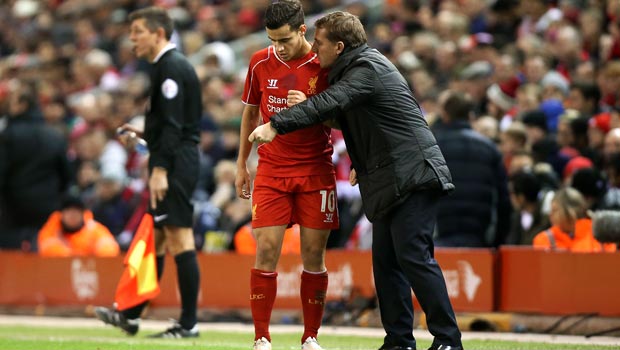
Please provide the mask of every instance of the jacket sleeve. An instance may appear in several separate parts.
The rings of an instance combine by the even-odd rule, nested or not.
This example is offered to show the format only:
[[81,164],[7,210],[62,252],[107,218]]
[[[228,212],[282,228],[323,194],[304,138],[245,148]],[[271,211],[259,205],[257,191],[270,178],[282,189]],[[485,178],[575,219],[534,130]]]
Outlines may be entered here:
[[156,108],[160,109],[156,112],[162,116],[162,131],[160,135],[160,147],[157,152],[151,154],[152,159],[150,163],[154,166],[169,169],[175,152],[181,141],[184,116],[186,110],[183,102],[185,94],[184,80],[182,72],[178,68],[170,64],[162,68],[161,78],[156,89],[160,89],[161,98]]
[[114,237],[107,227],[97,222],[94,228],[94,233],[95,239],[93,253],[94,255],[99,257],[116,256],[120,254],[120,248]]
[[545,232],[548,230],[546,230],[539,233],[534,237],[532,245],[535,249],[547,249],[551,248],[551,243],[548,236],[549,235]]
[[335,118],[354,107],[363,101],[369,99],[375,90],[376,78],[376,72],[369,66],[357,66],[348,70],[339,81],[335,83],[319,94],[312,96],[307,100],[298,104],[275,115],[270,118],[272,127],[280,134],[284,134],[320,123],[326,120]]

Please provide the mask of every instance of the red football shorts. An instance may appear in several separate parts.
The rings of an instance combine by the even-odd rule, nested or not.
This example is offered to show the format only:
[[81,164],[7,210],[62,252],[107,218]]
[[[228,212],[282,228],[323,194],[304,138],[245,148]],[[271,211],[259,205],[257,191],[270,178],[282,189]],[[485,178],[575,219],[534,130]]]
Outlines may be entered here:
[[335,229],[339,227],[335,179],[335,174],[323,175],[297,177],[273,177],[257,175],[254,181],[254,186],[252,194],[252,228],[285,225],[296,223],[303,227],[315,229]]

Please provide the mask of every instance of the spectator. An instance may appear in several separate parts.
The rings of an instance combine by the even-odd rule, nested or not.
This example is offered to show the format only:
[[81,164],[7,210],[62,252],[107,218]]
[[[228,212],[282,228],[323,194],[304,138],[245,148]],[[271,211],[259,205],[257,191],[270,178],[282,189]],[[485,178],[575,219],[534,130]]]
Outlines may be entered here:
[[525,170],[532,170],[534,167],[534,160],[532,155],[530,151],[524,150],[520,150],[513,153],[510,166],[507,170],[507,174],[510,176],[520,171]]
[[576,190],[570,187],[566,187],[556,192],[551,204],[551,210],[549,217],[552,226],[548,229],[539,233],[534,237],[533,246],[538,249],[567,250],[574,252],[591,252],[612,251],[616,250],[616,244],[602,244],[595,239],[592,230],[592,220],[588,217],[586,212],[587,208],[586,203],[582,195]]
[[490,86],[487,91],[488,104],[487,105],[487,113],[500,121],[500,130],[505,130],[510,124],[516,113],[515,109],[516,103],[516,94],[517,90],[520,85],[520,81],[517,77],[513,77],[498,84],[497,83]]
[[84,203],[77,197],[67,196],[62,202],[60,210],[54,212],[40,230],[38,235],[39,255],[47,257],[80,256],[117,256],[120,252],[120,248],[110,231],[103,225],[93,219],[93,213],[85,208]]
[[495,143],[499,143],[500,141],[499,122],[494,117],[485,115],[478,118],[473,122],[472,127],[475,131],[486,137]]
[[548,217],[542,213],[542,202],[541,183],[537,175],[530,170],[520,170],[510,176],[509,183],[510,198],[514,209],[511,219],[511,226],[510,231],[506,240],[506,244],[528,245],[532,245],[533,237],[541,231],[549,227]]
[[3,122],[6,128],[0,132],[0,249],[20,249],[26,251],[36,251],[37,243],[36,234],[52,212],[59,208],[61,194],[68,189],[70,182],[70,170],[66,154],[66,142],[61,134],[45,124],[38,107],[38,95],[34,86],[20,80],[8,94],[8,110]]
[[571,84],[568,96],[564,101],[565,109],[574,109],[580,112],[580,114],[587,117],[591,117],[599,112],[598,103],[600,99],[600,92],[598,87],[596,84],[587,82],[575,82]]
[[605,112],[592,116],[588,121],[588,129],[587,133],[588,147],[592,153],[592,159],[595,164],[600,167],[603,161],[603,150],[605,137],[610,130],[610,113]]
[[439,246],[464,247],[495,247],[503,243],[509,229],[510,219],[510,201],[508,193],[506,172],[501,154],[495,144],[470,128],[469,119],[472,113],[472,104],[467,96],[458,92],[452,92],[445,102],[443,118],[444,127],[436,132],[437,143],[441,149],[451,173],[456,189],[452,195],[441,199],[439,207],[435,243]]
[[604,160],[606,161],[612,155],[616,153],[620,153],[620,128],[612,128],[606,135],[604,140],[603,151]]
[[500,133],[499,149],[503,158],[506,170],[509,171],[513,156],[518,152],[526,150],[527,133],[523,124],[519,122],[514,122],[507,129]]
[[105,225],[120,242],[119,237],[129,220],[136,205],[137,198],[132,198],[134,194],[130,194],[125,198],[125,175],[121,172],[115,172],[108,170],[101,172],[99,180],[95,183],[95,197],[91,207],[94,215],[95,219]]
[[606,157],[604,165],[604,173],[608,181],[608,190],[603,199],[602,208],[600,209],[620,210],[620,152],[617,152],[610,154]]
[[542,111],[538,110],[532,110],[534,111],[529,111],[521,115],[521,120],[525,127],[527,135],[527,143],[526,147],[531,150],[532,146],[536,143],[544,139],[548,136],[548,129],[546,117]]
[[574,171],[570,180],[570,186],[579,191],[585,199],[588,210],[596,210],[601,209],[603,199],[607,192],[608,186],[606,181],[600,171],[594,168],[587,167]]

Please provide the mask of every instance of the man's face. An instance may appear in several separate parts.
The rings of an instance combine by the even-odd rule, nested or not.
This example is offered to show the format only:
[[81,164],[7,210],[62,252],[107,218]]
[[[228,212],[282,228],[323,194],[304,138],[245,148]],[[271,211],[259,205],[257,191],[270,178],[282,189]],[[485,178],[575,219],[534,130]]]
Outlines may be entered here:
[[323,28],[317,28],[314,41],[312,48],[314,52],[318,54],[319,59],[321,68],[327,68],[332,66],[338,57],[341,49],[338,44],[330,41],[327,37],[327,30]]
[[139,58],[143,58],[152,61],[157,54],[156,50],[159,39],[157,31],[152,32],[147,28],[145,19],[136,19],[131,24],[129,37],[134,46],[133,49],[134,54]]
[[71,230],[76,230],[80,228],[83,224],[83,212],[80,208],[74,207],[69,207],[61,210],[61,221],[65,227]]
[[306,29],[305,25],[300,26],[298,29],[293,29],[288,24],[276,29],[272,29],[266,28],[267,35],[275,49],[278,57],[284,61],[287,61],[298,58],[307,53],[303,51],[304,43],[304,37]]
[[580,90],[575,88],[576,89],[570,89],[569,94],[567,97],[564,101],[565,108],[569,108],[574,109],[581,111],[584,111],[586,106],[586,101],[584,96],[581,92]]

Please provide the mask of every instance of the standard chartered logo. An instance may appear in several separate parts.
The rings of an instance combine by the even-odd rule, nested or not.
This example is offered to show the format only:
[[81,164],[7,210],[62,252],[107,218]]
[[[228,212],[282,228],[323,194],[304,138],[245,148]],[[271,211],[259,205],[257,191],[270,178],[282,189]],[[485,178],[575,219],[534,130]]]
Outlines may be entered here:
[[287,98],[283,98],[272,95],[269,95],[268,98],[267,108],[269,112],[273,113],[277,113],[286,109],[287,109]]

